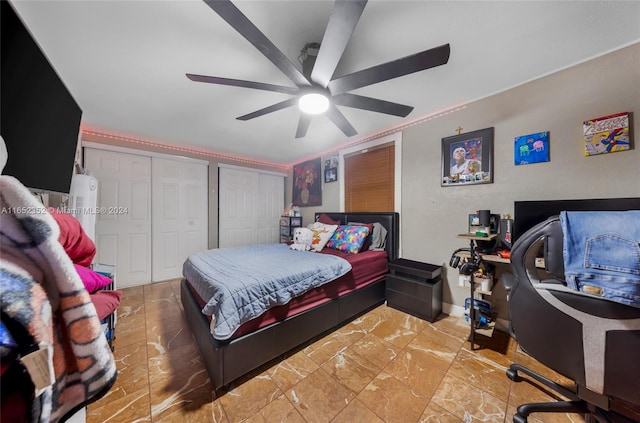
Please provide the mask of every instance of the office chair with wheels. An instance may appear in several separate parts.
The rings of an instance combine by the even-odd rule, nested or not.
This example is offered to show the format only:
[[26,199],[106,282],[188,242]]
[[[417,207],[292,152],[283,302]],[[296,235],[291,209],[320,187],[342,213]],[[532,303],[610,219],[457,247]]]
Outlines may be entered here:
[[[511,380],[521,381],[521,374],[529,376],[545,386],[567,397],[570,401],[562,401],[519,405],[513,423],[526,422],[530,413],[582,413],[588,421],[609,422],[627,422],[640,421],[640,308],[595,295],[599,292],[597,287],[572,289],[566,280],[563,256],[563,231],[560,218],[556,216],[535,226],[518,239],[511,250],[511,263],[514,276],[508,296],[511,333],[525,352],[546,366],[573,381],[575,385],[568,389],[518,364],[512,364],[506,374]],[[634,279],[640,277],[640,243],[623,228],[623,235],[630,239],[631,252],[624,260],[631,258],[630,272]],[[536,258],[542,248],[544,255],[546,273],[536,267]],[[640,220],[633,223],[640,226]]]

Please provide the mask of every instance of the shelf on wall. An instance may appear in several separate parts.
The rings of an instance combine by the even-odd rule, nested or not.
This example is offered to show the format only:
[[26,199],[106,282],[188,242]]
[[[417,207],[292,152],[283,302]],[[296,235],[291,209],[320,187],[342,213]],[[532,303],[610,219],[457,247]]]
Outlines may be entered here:
[[[504,258],[496,254],[486,254],[478,253],[481,259],[484,261],[492,263],[497,263],[510,264],[510,258]],[[470,253],[466,251],[463,251],[456,254],[462,258],[470,258]]]

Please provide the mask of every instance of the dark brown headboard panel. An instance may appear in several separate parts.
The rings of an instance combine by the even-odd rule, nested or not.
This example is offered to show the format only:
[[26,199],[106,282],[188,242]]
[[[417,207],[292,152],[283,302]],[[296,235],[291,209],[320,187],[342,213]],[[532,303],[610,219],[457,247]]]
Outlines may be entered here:
[[383,225],[388,232],[385,250],[388,252],[389,260],[395,260],[399,255],[399,214],[395,212],[358,212],[350,213],[328,212],[315,213],[314,220],[317,220],[322,213],[326,214],[334,220],[341,222],[341,224],[346,224],[349,222],[373,223],[378,222]]

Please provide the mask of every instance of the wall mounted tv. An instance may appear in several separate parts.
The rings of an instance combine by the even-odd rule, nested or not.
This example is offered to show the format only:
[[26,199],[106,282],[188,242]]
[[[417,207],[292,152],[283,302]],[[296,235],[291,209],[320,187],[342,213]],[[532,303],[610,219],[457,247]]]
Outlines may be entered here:
[[523,234],[532,227],[550,217],[559,215],[561,211],[615,211],[640,210],[640,197],[636,198],[625,198],[591,199],[557,200],[531,201],[518,201],[514,202],[514,222],[512,235],[513,243]]
[[16,177],[24,185],[32,189],[68,193],[70,186],[79,134],[82,111],[10,3],[3,0],[0,5],[0,132],[7,147],[8,155],[7,165],[2,173]]

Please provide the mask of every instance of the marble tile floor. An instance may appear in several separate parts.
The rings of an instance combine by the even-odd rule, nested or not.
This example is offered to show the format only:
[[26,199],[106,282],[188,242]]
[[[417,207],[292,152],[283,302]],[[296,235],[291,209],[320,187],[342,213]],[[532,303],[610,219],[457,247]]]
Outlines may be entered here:
[[[365,422],[511,422],[517,406],[524,402],[553,400],[552,394],[539,390],[530,382],[511,382],[504,373],[511,362],[521,363],[563,383],[569,382],[523,353],[506,333],[495,332],[493,338],[480,337],[481,348],[471,352],[467,328],[459,318],[444,315],[433,324],[382,305],[320,339],[257,371],[226,392],[213,391],[200,355],[187,327],[180,300],[179,279],[165,282],[124,289],[118,313],[114,354],[119,374],[116,383],[104,397],[87,408],[87,422],[316,422],[350,423]],[[577,414],[538,415],[530,417],[529,422],[583,422],[583,418]]]

